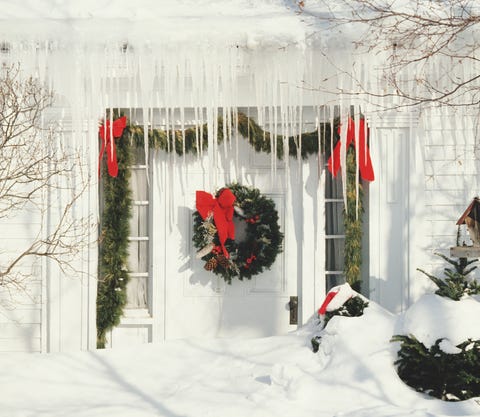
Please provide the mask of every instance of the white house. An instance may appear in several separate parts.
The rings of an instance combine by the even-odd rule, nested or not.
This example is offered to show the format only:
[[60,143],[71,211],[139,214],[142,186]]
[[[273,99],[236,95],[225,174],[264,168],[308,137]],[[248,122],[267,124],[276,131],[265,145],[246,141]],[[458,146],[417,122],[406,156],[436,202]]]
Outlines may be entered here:
[[[145,147],[139,151],[132,166],[133,216],[131,222],[127,303],[120,324],[106,336],[108,347],[178,338],[211,337],[256,337],[289,332],[306,322],[321,304],[327,288],[343,280],[342,243],[345,239],[342,223],[343,197],[341,180],[332,180],[324,154],[280,160],[275,155],[256,152],[233,128],[229,140],[217,145],[218,116],[241,112],[253,118],[265,130],[285,138],[316,130],[321,124],[346,119],[353,108],[357,118],[362,112],[370,128],[369,144],[376,179],[365,186],[362,249],[362,289],[366,296],[397,313],[415,301],[430,285],[415,269],[439,267],[434,251],[447,252],[456,242],[456,220],[478,191],[478,107],[430,105],[405,106],[381,77],[381,67],[388,54],[359,53],[352,41],[355,31],[348,26],[337,32],[322,19],[325,15],[318,4],[301,6],[282,0],[255,2],[246,0],[158,2],[150,1],[83,2],[43,0],[9,4],[0,11],[0,63],[4,67],[19,63],[23,75],[32,75],[54,91],[55,103],[43,116],[44,127],[55,122],[58,142],[80,151],[81,159],[63,188],[44,194],[45,217],[30,209],[1,220],[0,269],[40,233],[47,234],[74,193],[87,184],[72,213],[79,218],[93,217],[93,223],[74,262],[76,273],[61,270],[55,262],[44,258],[30,258],[20,266],[29,278],[22,290],[2,288],[0,308],[0,351],[54,352],[96,348],[96,307],[98,275],[98,243],[103,195],[98,178],[99,150],[99,121],[113,110],[123,111],[130,125],[174,131],[207,124],[209,146],[199,155],[179,155]],[[284,239],[283,248],[270,271],[229,285],[216,275],[204,270],[192,242],[196,190],[212,193],[232,181],[255,187],[275,202]],[[290,297],[298,297],[298,324],[290,324]],[[359,94],[356,81],[384,94],[382,98]],[[478,63],[464,65],[463,75],[478,74]],[[435,73],[442,82],[441,71],[433,64],[424,71]]]

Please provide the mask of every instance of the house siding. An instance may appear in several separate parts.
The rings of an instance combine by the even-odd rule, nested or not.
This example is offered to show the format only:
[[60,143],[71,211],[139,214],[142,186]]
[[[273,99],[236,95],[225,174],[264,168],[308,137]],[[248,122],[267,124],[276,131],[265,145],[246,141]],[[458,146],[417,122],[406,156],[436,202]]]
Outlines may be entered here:
[[[413,273],[411,294],[413,303],[421,293],[437,288],[415,268],[420,268],[443,277],[443,270],[446,266],[446,262],[434,254],[439,253],[450,256],[450,248],[456,246],[457,234],[456,222],[473,198],[480,194],[478,175],[480,167],[478,156],[478,133],[475,128],[476,115],[469,113],[469,109],[459,109],[440,108],[424,113],[421,119],[419,133],[423,137],[419,139],[423,144],[423,189],[423,215],[417,222],[420,231],[418,239],[424,239],[423,243],[417,242],[418,247],[424,251],[413,258],[418,262],[412,266]],[[460,230],[460,244],[472,245],[464,226]],[[418,169],[412,171],[420,175]]]

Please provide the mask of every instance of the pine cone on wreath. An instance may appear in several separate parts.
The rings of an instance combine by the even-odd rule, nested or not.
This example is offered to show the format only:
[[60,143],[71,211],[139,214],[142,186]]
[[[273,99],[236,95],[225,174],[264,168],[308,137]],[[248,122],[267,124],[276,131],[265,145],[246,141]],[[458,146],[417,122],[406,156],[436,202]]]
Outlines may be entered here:
[[218,264],[217,259],[213,257],[208,260],[204,266],[204,267],[207,271],[211,271],[215,269],[216,268]]
[[216,259],[218,263],[222,268],[226,269],[230,268],[230,263],[229,259],[226,258],[223,254],[219,254]]

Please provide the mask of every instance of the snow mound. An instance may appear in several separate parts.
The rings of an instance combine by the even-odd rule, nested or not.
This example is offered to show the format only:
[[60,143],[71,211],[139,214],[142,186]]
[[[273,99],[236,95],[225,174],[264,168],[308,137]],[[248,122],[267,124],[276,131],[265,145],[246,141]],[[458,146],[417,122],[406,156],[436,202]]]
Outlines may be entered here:
[[282,336],[248,340],[217,339],[213,340],[180,340],[119,350],[42,355],[36,354],[4,354],[0,356],[2,397],[1,417],[49,417],[58,416],[81,417],[151,417],[155,416],[174,417],[246,417],[373,417],[433,417],[467,415],[480,415],[480,406],[473,400],[454,403],[446,403],[418,393],[404,384],[397,376],[393,363],[395,356],[390,340],[397,318],[371,301],[361,317],[333,317],[323,332],[319,352],[315,355],[310,348],[310,339],[317,329],[314,319],[297,332]]
[[403,316],[399,318],[396,334],[407,335],[412,335],[429,349],[438,339],[445,339],[449,342],[442,343],[442,349],[447,353],[454,353],[455,346],[469,339],[477,340],[480,339],[480,328],[476,318],[480,317],[480,302],[471,297],[465,296],[461,301],[456,301],[433,294],[425,294],[405,312]]

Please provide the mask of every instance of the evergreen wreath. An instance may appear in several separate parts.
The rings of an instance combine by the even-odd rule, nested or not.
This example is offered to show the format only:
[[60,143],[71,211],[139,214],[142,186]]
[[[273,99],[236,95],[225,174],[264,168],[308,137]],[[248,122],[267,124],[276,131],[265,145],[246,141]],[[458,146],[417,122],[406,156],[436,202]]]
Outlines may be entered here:
[[[258,274],[271,267],[282,248],[283,235],[280,231],[278,222],[279,218],[273,200],[261,194],[258,189],[235,184],[225,186],[236,196],[234,217],[246,223],[246,238],[241,241],[227,239],[225,246],[229,255],[228,259],[222,252],[217,231],[211,214],[204,220],[197,210],[193,215],[194,219],[194,228],[193,243],[198,250],[197,257],[205,261],[205,269],[223,277],[227,283],[231,284],[232,278],[237,277],[241,280],[245,278],[249,279],[253,276]],[[217,197],[223,189],[217,193]]]

